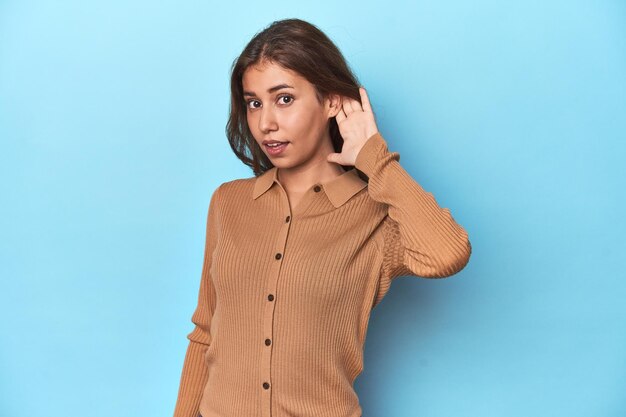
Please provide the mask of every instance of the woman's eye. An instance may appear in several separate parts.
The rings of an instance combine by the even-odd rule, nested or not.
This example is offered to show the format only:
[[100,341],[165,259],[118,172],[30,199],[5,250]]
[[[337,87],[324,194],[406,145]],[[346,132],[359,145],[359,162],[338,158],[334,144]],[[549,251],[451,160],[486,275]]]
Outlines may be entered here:
[[279,97],[279,99],[286,99],[290,100],[285,103],[284,101],[283,104],[288,104],[294,99],[290,96],[286,95]]
[[257,108],[253,106],[251,107],[251,103],[256,103],[254,102],[258,103],[258,100],[249,100],[248,103],[248,108],[255,108]]

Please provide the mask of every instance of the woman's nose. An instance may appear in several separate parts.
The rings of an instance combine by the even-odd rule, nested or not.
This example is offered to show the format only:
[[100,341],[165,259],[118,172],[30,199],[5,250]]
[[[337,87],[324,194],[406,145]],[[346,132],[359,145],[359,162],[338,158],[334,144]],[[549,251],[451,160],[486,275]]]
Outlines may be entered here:
[[259,129],[264,132],[276,129],[276,124],[275,115],[272,109],[268,109],[262,108],[261,113],[259,120]]

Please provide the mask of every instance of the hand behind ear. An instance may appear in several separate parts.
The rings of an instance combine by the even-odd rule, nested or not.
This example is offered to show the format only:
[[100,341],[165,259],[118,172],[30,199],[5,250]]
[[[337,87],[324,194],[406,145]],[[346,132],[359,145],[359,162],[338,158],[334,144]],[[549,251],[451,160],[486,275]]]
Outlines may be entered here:
[[337,163],[343,165],[355,165],[356,157],[366,141],[378,131],[371,105],[368,97],[365,88],[361,87],[359,89],[362,104],[358,101],[348,97],[342,97],[340,101],[341,105],[337,113],[336,118],[340,133],[344,140],[344,142],[341,153],[332,153],[327,156],[327,161]]

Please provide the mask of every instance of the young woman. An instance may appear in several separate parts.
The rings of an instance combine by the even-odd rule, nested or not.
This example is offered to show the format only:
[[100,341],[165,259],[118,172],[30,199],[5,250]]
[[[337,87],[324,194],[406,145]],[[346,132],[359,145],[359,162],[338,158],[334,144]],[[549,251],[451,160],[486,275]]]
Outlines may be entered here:
[[467,264],[472,249],[466,231],[399,164],[399,153],[390,151],[376,124],[370,101],[333,42],[316,27],[297,18],[275,21],[251,40],[232,67],[231,108],[227,131],[231,147],[243,163],[251,167],[255,176],[222,183],[212,194],[207,217],[206,244],[197,306],[191,320],[196,326],[188,335],[189,343],[183,367],[174,417],[359,417],[363,413],[352,384],[363,368],[363,349],[371,309],[382,300],[394,278],[407,275],[436,278],[454,275]]

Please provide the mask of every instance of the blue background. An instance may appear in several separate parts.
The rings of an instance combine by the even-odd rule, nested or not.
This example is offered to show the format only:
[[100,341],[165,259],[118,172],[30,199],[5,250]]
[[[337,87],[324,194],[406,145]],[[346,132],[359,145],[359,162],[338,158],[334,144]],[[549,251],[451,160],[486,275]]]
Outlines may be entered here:
[[154,417],[172,415],[200,278],[207,206],[212,192],[222,182],[253,175],[231,152],[224,133],[229,101],[229,66],[250,38],[273,20],[296,16],[316,24],[335,41],[368,91],[381,132],[408,172],[468,230],[473,248],[471,261],[461,273],[441,281],[402,276],[372,314],[365,350],[365,368],[355,384],[366,417],[626,416],[626,279],[623,267],[626,112],[626,3],[622,1],[434,1],[367,3],[354,1],[220,3],[193,1],[0,1],[0,257],[0,416]]

